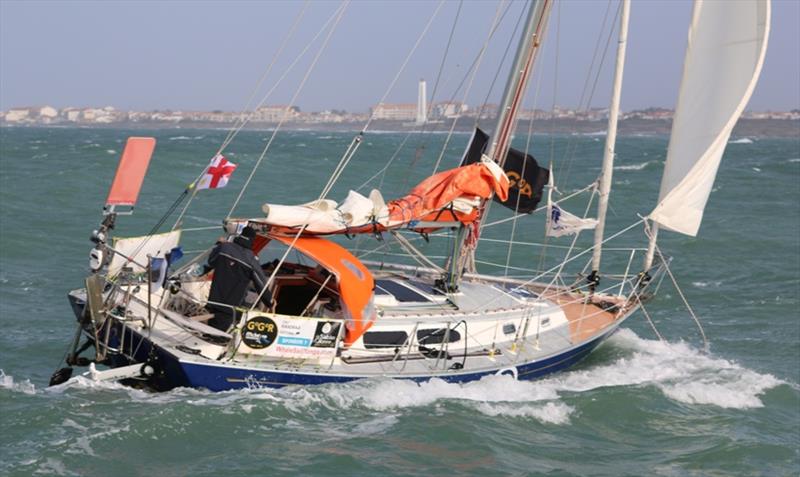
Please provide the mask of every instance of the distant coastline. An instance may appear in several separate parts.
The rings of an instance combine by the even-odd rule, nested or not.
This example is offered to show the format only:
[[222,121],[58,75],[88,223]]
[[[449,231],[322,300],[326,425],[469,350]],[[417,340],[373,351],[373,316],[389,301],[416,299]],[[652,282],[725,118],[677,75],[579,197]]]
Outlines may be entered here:
[[[165,122],[161,121],[120,121],[111,123],[55,123],[45,124],[36,122],[22,123],[0,123],[0,128],[45,128],[49,127],[66,128],[130,129],[203,129],[226,130],[233,125],[218,122],[198,121]],[[765,119],[741,118],[737,123],[731,135],[735,138],[747,137],[754,138],[800,138],[800,119]],[[591,134],[604,135],[607,125],[606,120],[585,120],[569,119],[534,119],[532,129],[535,134],[555,134],[559,135],[580,134]],[[619,135],[669,135],[672,119],[652,119],[630,118],[619,121]],[[370,129],[374,131],[404,132],[424,130],[430,132],[445,132],[450,129],[451,121],[430,123],[423,125],[414,125],[401,121],[377,120],[372,123]],[[364,122],[287,122],[280,127],[284,130],[307,130],[336,132],[359,131]],[[251,122],[245,126],[244,130],[273,130],[278,124],[261,122]],[[455,130],[459,132],[470,132],[475,124],[474,119],[466,118],[457,123]],[[494,126],[492,120],[483,120],[478,123],[481,128],[490,129]],[[528,130],[528,121],[520,121],[519,130]]]

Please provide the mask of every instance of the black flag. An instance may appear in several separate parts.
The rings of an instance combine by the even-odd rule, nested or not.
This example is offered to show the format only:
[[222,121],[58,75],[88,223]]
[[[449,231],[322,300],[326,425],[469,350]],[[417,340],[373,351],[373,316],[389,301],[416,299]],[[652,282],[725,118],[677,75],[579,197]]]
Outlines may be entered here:
[[499,201],[495,195],[495,200],[505,206],[520,213],[530,213],[534,211],[541,199],[544,186],[548,183],[550,171],[538,165],[534,157],[512,148],[508,151],[505,163],[503,167],[510,181],[509,188],[508,200],[504,202]]
[[474,163],[479,161],[487,146],[489,139],[489,135],[484,132],[480,129],[476,128],[464,153],[461,163],[462,166]]
[[[550,170],[539,166],[533,156],[511,148],[506,155],[506,160],[503,168],[510,180],[508,200],[504,202],[500,201],[495,194],[494,200],[510,209],[523,213],[529,213],[535,210],[542,197],[543,187],[548,183]],[[462,158],[462,165],[468,165],[479,161],[489,142],[489,136],[477,127]]]

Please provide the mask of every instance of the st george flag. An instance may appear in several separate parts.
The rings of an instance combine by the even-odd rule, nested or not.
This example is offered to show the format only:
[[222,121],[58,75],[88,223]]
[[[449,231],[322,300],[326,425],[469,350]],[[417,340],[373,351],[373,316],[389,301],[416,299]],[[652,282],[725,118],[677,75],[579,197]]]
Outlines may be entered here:
[[212,189],[225,187],[232,173],[236,169],[237,165],[228,161],[223,155],[217,153],[212,159],[201,178],[196,185],[197,190],[204,189]]

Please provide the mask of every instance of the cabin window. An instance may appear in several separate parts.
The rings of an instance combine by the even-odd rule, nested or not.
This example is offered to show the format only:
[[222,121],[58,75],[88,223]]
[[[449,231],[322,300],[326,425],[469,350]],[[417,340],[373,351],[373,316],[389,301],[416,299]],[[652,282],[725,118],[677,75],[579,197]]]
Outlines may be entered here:
[[365,333],[363,337],[364,346],[367,349],[392,348],[404,345],[408,338],[408,334],[403,331],[374,331]]
[[[446,327],[441,329],[426,329],[417,331],[417,339],[420,345],[442,344],[444,342],[447,331]],[[458,331],[452,329],[449,331],[448,342],[453,343],[459,341],[461,337]]]
[[405,286],[394,280],[380,279],[375,280],[376,286],[376,293],[380,294],[380,289],[395,297],[400,302],[430,302],[426,297],[410,288]]

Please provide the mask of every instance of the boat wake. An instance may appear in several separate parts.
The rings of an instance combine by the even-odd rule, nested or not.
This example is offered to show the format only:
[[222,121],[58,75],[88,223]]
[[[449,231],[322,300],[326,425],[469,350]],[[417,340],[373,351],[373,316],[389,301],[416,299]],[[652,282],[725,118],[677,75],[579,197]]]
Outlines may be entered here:
[[610,339],[609,343],[630,353],[611,364],[572,372],[544,381],[555,385],[562,391],[582,392],[601,387],[616,386],[655,386],[668,398],[686,404],[714,405],[719,407],[742,409],[762,407],[761,396],[768,390],[788,383],[769,374],[761,374],[724,359],[708,355],[683,342],[673,343],[643,339],[630,330],[623,329]]
[[247,412],[266,407],[299,416],[318,411],[364,411],[371,416],[375,411],[394,412],[429,407],[465,406],[485,416],[496,417],[530,418],[548,424],[567,424],[579,405],[581,394],[614,387],[655,388],[672,401],[693,405],[709,405],[723,408],[746,409],[763,407],[762,395],[769,390],[788,383],[769,374],[761,374],[724,359],[708,355],[685,343],[664,343],[639,337],[631,330],[623,329],[609,340],[609,345],[615,348],[619,357],[609,364],[593,365],[537,381],[516,381],[510,376],[492,376],[472,383],[455,384],[436,379],[421,383],[400,380],[370,379],[345,384],[275,389],[251,389],[218,393],[183,388],[159,394],[134,389],[115,383],[100,383],[78,376],[59,386],[40,390],[28,381],[16,382],[13,377],[0,371],[0,388],[26,394],[65,393],[106,390],[114,394],[125,393],[125,400],[150,404],[181,403],[191,405],[229,408],[234,405]]

